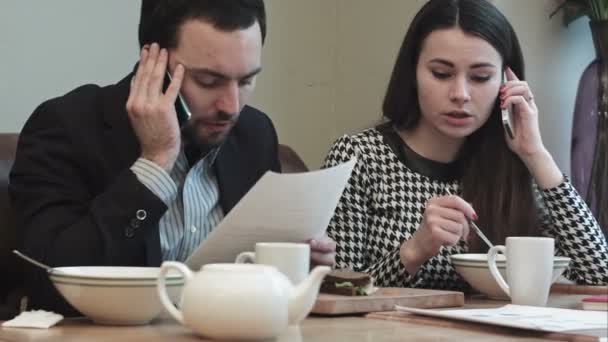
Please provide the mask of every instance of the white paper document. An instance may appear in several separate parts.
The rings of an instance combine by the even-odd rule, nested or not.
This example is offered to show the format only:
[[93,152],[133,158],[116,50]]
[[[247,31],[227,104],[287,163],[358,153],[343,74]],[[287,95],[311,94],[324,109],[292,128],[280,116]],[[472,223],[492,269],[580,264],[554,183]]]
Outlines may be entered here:
[[282,174],[267,172],[214,229],[186,261],[187,265],[192,269],[197,270],[203,265],[210,263],[234,262],[237,255],[245,251],[253,251],[256,242],[300,242],[322,236],[327,227],[350,176],[356,160],[353,160],[331,168],[303,173]]
[[553,308],[516,305],[509,304],[502,307],[490,309],[435,310],[396,306],[396,310],[428,316],[462,320],[495,325],[544,331],[551,332],[558,332],[608,329],[608,313],[606,312]]

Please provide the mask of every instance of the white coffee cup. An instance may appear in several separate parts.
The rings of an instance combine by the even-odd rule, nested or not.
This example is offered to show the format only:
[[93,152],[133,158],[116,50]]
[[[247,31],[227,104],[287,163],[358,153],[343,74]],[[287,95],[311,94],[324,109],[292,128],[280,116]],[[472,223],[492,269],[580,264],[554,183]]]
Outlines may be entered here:
[[310,245],[303,243],[262,242],[255,244],[255,252],[243,252],[238,255],[235,261],[237,263],[251,263],[271,265],[274,266],[288,277],[293,284],[299,284],[308,274],[310,270]]
[[[511,299],[512,303],[519,305],[542,306],[546,305],[551,284],[554,259],[554,239],[542,237],[507,237],[505,246],[500,245],[492,247],[488,252],[488,264],[490,272],[498,284]],[[499,272],[496,263],[496,256],[499,251],[506,255],[506,272],[508,284]]]

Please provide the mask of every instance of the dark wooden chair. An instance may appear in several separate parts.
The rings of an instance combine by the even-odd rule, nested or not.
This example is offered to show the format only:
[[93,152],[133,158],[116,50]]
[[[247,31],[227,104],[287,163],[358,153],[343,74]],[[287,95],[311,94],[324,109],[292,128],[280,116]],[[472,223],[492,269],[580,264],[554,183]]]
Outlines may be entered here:
[[11,318],[18,312],[23,291],[23,263],[12,252],[12,250],[20,247],[19,230],[15,226],[14,217],[10,205],[8,193],[9,173],[13,165],[18,137],[18,133],[0,133],[0,279],[0,319],[6,319]]
[[280,144],[278,149],[279,159],[281,167],[283,173],[290,173],[305,172],[309,170],[305,163],[300,157],[292,148],[287,145]]

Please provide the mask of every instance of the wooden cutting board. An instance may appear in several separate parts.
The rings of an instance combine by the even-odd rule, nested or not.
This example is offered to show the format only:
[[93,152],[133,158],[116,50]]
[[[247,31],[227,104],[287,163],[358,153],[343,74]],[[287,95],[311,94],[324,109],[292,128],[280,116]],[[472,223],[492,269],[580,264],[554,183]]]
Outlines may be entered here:
[[551,293],[579,294],[597,295],[608,294],[608,286],[599,286],[583,285],[565,284],[561,284],[557,283],[552,285],[551,289]]
[[345,296],[320,293],[311,312],[317,314],[333,315],[357,313],[363,313],[383,311],[393,311],[395,305],[399,305],[420,308],[429,308],[456,307],[464,305],[464,297],[463,292],[437,290],[402,288],[380,288],[374,294],[367,296]]

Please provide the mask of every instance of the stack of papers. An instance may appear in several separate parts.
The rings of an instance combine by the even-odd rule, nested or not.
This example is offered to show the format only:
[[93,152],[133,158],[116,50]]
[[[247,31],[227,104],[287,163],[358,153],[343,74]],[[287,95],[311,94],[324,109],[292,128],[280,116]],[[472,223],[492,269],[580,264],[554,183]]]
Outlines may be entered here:
[[244,251],[253,251],[256,242],[300,242],[321,237],[324,233],[334,213],[336,207],[350,176],[356,160],[354,159],[348,162],[331,168],[304,173],[282,174],[267,172],[227,215],[185,262],[192,269],[197,270],[203,265],[210,263],[227,262],[234,262],[237,255]]

